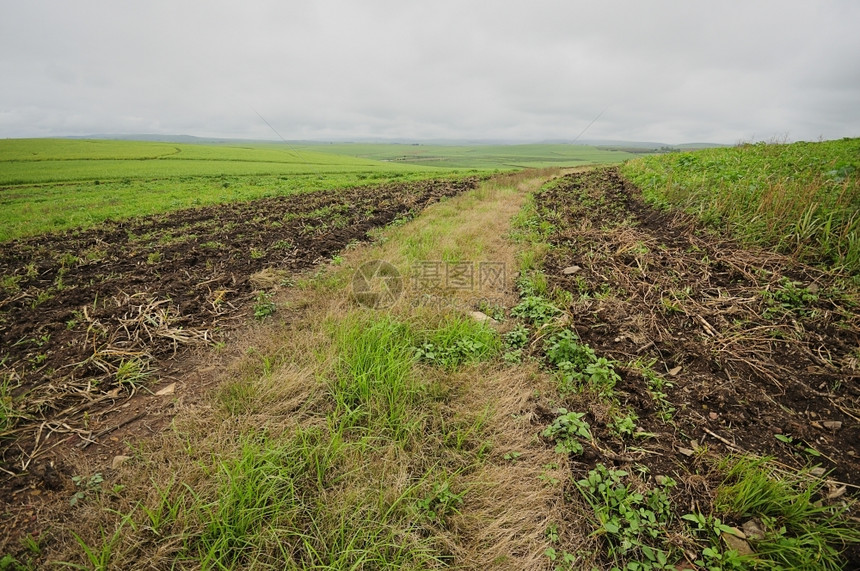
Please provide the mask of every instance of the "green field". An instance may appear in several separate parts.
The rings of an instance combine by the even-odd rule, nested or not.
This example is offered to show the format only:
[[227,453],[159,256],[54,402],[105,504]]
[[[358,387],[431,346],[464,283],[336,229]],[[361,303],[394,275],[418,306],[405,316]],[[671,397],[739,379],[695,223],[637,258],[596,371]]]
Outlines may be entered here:
[[631,154],[598,150],[592,147],[564,145],[470,146],[343,144],[298,146],[278,143],[240,143],[198,144],[109,140],[21,139],[0,141],[0,242],[46,232],[91,227],[106,220],[153,214],[185,208],[378,182],[456,175],[464,169],[486,171],[548,166],[571,166],[622,161]]
[[860,267],[860,139],[845,139],[818,143],[770,144],[763,143],[646,157],[626,163],[622,168],[623,174],[638,185],[649,202],[662,207],[678,207],[698,216],[713,226],[727,230],[745,242],[773,248],[805,261],[856,272]]
[[0,241],[78,227],[91,227],[106,220],[153,214],[184,208],[385,181],[443,176],[455,171],[380,162],[294,149],[281,145],[205,145],[126,141],[28,139],[0,141]]
[[383,144],[339,143],[335,144],[305,145],[300,149],[351,156],[359,158],[408,164],[458,168],[503,169],[535,168],[618,163],[637,156],[627,152],[599,149],[593,146],[561,144],[483,145],[459,146],[412,144]]

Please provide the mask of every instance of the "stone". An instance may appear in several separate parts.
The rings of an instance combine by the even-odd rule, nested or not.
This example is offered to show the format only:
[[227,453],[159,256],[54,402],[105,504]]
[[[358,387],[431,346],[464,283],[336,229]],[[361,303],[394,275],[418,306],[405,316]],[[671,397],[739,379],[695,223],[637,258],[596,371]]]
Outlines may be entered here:
[[821,424],[826,428],[834,430],[838,430],[841,429],[842,425],[842,421],[825,421]]
[[176,386],[176,383],[174,382],[161,389],[154,394],[157,396],[165,396],[174,394]]
[[482,312],[478,311],[472,311],[468,313],[472,318],[479,322],[483,323],[487,322],[492,323],[496,323],[496,320]]
[[761,527],[758,521],[754,519],[750,519],[741,526],[746,537],[752,539],[759,539],[764,537],[764,532]]
[[115,470],[119,468],[122,464],[131,459],[131,457],[129,456],[122,455],[118,455],[113,458],[111,465],[111,468]]
[[583,269],[579,266],[575,265],[571,265],[563,269],[562,272],[563,275],[573,275],[581,271]]
[[744,556],[754,555],[754,551],[746,540],[731,533],[722,532],[721,537],[729,549],[737,551],[739,555]]
[[668,375],[674,377],[678,375],[681,372],[682,368],[681,366],[676,366],[668,371]]

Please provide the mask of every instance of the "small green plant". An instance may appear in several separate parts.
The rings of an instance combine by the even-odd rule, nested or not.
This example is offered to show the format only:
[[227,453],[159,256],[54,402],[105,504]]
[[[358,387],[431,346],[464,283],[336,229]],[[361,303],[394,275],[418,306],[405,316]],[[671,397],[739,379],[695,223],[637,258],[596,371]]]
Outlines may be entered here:
[[152,373],[146,360],[137,357],[133,357],[129,359],[121,361],[115,374],[115,379],[119,385],[135,387],[143,383]]
[[20,415],[14,407],[14,400],[11,392],[13,388],[12,383],[12,376],[5,375],[0,378],[0,436],[8,430],[14,427]]
[[265,253],[265,251],[257,248],[252,247],[249,252],[251,258],[254,259],[260,259],[264,257]]
[[505,307],[486,300],[481,300],[478,305],[478,310],[499,322],[504,321],[505,317]]
[[28,567],[20,562],[18,559],[9,554],[4,554],[0,559],[0,571],[27,571]]
[[476,321],[462,317],[456,317],[446,321],[443,326],[425,333],[423,336],[426,340],[415,348],[416,357],[423,362],[446,369],[451,370],[464,363],[476,362],[497,354],[501,346],[498,334],[494,329]]
[[54,297],[53,293],[49,289],[45,289],[38,292],[36,296],[31,303],[31,309],[35,309],[47,301]]
[[603,357],[599,357],[595,362],[588,365],[583,373],[576,375],[584,379],[589,387],[600,395],[611,396],[615,385],[620,381],[620,377],[614,368],[614,364]]
[[627,414],[615,416],[611,421],[610,430],[620,437],[631,437],[635,435],[637,417],[634,411],[629,411]]
[[524,324],[518,324],[511,330],[503,335],[505,345],[511,349],[521,349],[527,344],[529,337],[529,330]]
[[507,461],[515,464],[519,460],[522,455],[522,453],[518,451],[512,451],[504,454],[503,459]]
[[811,317],[815,311],[810,306],[818,301],[819,295],[802,286],[801,282],[796,282],[784,277],[778,283],[777,287],[771,290],[764,290],[760,293],[768,306],[763,313],[764,317],[770,319],[785,313],[793,313],[800,317]]
[[23,277],[16,274],[9,274],[3,276],[0,280],[0,289],[1,289],[9,294],[14,294],[20,291],[20,287],[19,283]]
[[586,345],[579,343],[579,338],[573,330],[566,329],[549,337],[544,346],[547,361],[555,367],[563,370],[584,371],[588,365],[596,362],[597,358],[594,351]]
[[542,271],[538,269],[532,269],[531,271],[525,272],[521,272],[517,279],[515,284],[522,297],[548,297],[549,291],[549,283],[546,274]]
[[640,359],[628,365],[631,368],[637,370],[641,373],[648,387],[649,394],[657,409],[657,415],[662,421],[667,423],[671,422],[676,409],[669,399],[666,390],[672,388],[673,384],[657,373],[652,369],[657,359],[652,359],[647,361]]
[[604,357],[597,357],[593,349],[586,345],[580,344],[578,336],[572,330],[564,330],[549,338],[545,344],[546,360],[559,371],[559,388],[562,393],[574,391],[587,386],[602,396],[612,396],[615,385],[620,381],[620,377],[615,370],[615,364]]
[[592,508],[596,519],[597,533],[605,538],[605,546],[608,559],[618,568],[637,570],[676,569],[671,562],[674,558],[673,548],[669,541],[667,529],[673,518],[673,512],[669,497],[669,490],[677,484],[669,477],[663,478],[659,487],[644,491],[630,484],[624,483],[629,474],[622,470],[613,470],[599,463],[585,478],[576,482],[577,488]]
[[517,364],[522,362],[523,354],[522,349],[515,349],[517,350],[506,351],[502,356],[504,362],[511,364]]
[[78,475],[72,477],[72,480],[75,485],[77,490],[69,500],[71,506],[75,506],[79,502],[98,490],[104,479],[101,473],[96,473],[88,478],[84,476]]
[[430,493],[417,501],[417,510],[421,517],[441,525],[445,526],[445,520],[448,516],[459,513],[459,509],[463,502],[465,491],[456,494],[452,492],[448,480],[434,485]]
[[781,442],[788,444],[796,448],[796,450],[804,452],[809,455],[818,457],[822,454],[810,446],[806,445],[802,440],[796,439],[789,435],[788,435],[778,433],[773,436]]
[[20,542],[23,547],[32,554],[37,556],[42,554],[42,547],[40,543],[38,538],[34,538],[31,534],[27,534],[21,538]]
[[263,291],[261,291],[257,294],[253,308],[255,319],[262,320],[271,315],[276,311],[277,306],[272,300],[272,295]]
[[584,451],[581,442],[577,439],[582,438],[588,440],[592,439],[589,424],[583,420],[585,413],[570,412],[562,408],[557,411],[559,415],[553,422],[553,423],[542,432],[542,436],[555,443],[557,453],[567,453],[580,454]]
[[724,549],[722,541],[723,534],[737,535],[736,530],[725,524],[717,517],[704,515],[700,513],[692,513],[681,516],[682,520],[691,522],[691,530],[694,535],[704,539],[708,545],[702,548],[700,558],[694,562],[709,571],[740,571],[753,567],[753,562],[748,558],[740,556],[736,550]]
[[148,254],[147,259],[147,264],[152,265],[159,263],[162,259],[162,253],[158,251]]
[[552,547],[550,547],[545,550],[544,554],[552,563],[559,563],[554,567],[554,571],[563,571],[566,569],[573,569],[572,565],[576,562],[576,556],[573,554],[566,551],[559,551]]
[[60,259],[59,261],[62,268],[67,268],[76,264],[81,260],[76,255],[69,253],[65,253]]
[[535,325],[540,326],[547,323],[557,316],[561,314],[561,310],[543,297],[533,296],[525,296],[522,301],[511,310],[512,317],[519,317]]
[[505,362],[514,364],[522,362],[523,350],[528,342],[530,334],[529,330],[525,325],[518,323],[514,328],[503,335],[503,342],[508,350],[502,355]]

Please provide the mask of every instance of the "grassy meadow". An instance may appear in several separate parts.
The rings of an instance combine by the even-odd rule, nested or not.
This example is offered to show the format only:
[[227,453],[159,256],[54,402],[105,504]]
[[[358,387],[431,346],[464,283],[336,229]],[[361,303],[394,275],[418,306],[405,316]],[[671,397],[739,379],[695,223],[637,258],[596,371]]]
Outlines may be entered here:
[[773,144],[762,143],[645,157],[623,164],[622,173],[641,188],[647,201],[658,206],[680,208],[698,216],[711,225],[726,230],[747,243],[770,247],[801,260],[855,272],[860,269],[860,138],[815,143]]

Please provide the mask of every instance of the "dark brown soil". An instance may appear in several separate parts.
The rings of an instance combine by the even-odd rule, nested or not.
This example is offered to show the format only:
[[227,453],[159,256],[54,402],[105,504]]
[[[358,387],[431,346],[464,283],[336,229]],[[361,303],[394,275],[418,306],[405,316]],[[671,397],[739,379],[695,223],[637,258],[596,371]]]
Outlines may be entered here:
[[[856,292],[847,291],[836,277],[769,252],[749,250],[706,231],[687,217],[654,210],[643,203],[636,188],[624,181],[613,168],[569,175],[538,197],[542,209],[555,228],[550,240],[554,247],[545,263],[551,285],[573,293],[569,308],[577,334],[599,354],[624,363],[654,360],[654,368],[674,385],[666,392],[675,410],[671,425],[658,420],[647,384],[634,368],[624,369],[621,390],[639,415],[642,428],[658,435],[651,447],[669,464],[691,462],[678,448],[691,448],[690,440],[724,452],[739,451],[774,456],[789,467],[818,462],[844,482],[860,486],[860,362],[860,324]],[[775,299],[769,293],[785,291],[787,280],[796,284],[793,291],[816,292],[799,302],[785,301],[785,292]],[[565,276],[563,269],[577,264],[582,270]],[[792,438],[792,444],[776,438],[775,434]]]
[[63,466],[51,460],[63,457],[62,450],[116,438],[116,427],[157,421],[146,406],[129,406],[128,399],[152,378],[164,378],[191,347],[210,345],[254,313],[256,289],[251,276],[269,267],[281,271],[280,278],[329,259],[351,242],[367,239],[370,230],[415,213],[430,203],[474,187],[478,179],[465,178],[390,184],[297,195],[188,210],[126,221],[107,223],[95,229],[45,236],[4,244],[0,256],[0,272],[5,287],[0,290],[0,379],[8,389],[4,401],[15,409],[14,425],[0,426],[0,505],[20,504],[23,491],[32,496],[58,486]]

